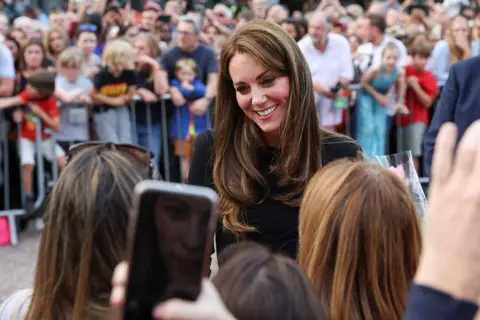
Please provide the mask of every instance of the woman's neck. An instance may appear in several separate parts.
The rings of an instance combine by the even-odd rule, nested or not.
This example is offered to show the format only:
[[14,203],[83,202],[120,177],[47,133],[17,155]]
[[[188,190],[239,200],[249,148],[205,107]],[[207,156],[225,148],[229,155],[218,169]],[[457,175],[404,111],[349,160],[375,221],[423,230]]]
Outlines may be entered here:
[[24,74],[25,74],[29,75],[39,70],[40,68],[40,66],[37,67],[33,67],[27,66],[24,72]]

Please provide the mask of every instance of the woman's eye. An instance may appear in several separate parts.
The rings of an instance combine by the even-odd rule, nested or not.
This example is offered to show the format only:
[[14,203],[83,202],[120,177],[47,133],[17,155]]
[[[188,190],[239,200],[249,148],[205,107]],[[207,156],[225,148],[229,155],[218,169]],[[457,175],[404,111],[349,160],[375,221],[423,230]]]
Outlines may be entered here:
[[246,94],[248,92],[248,88],[246,87],[238,87],[237,86],[236,91],[241,94]]
[[265,78],[263,81],[264,86],[265,85],[269,85],[274,84],[272,83],[276,80],[275,79],[274,77],[267,77],[269,78]]

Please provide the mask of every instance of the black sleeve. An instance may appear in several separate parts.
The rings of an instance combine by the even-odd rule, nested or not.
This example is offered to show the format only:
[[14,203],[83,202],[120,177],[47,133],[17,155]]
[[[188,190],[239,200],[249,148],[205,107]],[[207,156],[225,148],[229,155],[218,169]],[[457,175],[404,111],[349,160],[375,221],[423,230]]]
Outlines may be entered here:
[[457,300],[451,296],[440,291],[424,286],[413,284],[410,289],[408,300],[406,313],[403,318],[403,320],[473,320],[478,310],[478,306],[471,302]]
[[188,183],[192,185],[203,186],[213,188],[213,151],[214,153],[213,144],[213,135],[211,130],[206,130],[198,135],[196,139],[194,144],[194,148],[189,171],[188,178]]

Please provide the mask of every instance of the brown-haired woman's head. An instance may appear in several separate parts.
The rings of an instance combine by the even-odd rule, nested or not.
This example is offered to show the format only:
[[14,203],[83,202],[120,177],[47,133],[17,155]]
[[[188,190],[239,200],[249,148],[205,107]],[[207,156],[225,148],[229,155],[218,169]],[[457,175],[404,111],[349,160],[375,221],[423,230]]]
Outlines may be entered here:
[[238,320],[274,320],[279,319],[302,320],[307,319],[311,320],[324,319],[321,312],[317,297],[308,279],[295,262],[287,257],[273,253],[267,249],[255,243],[243,242],[226,248],[219,257],[220,269],[213,281],[228,309]]
[[31,320],[50,319],[70,319],[75,320],[106,319],[109,312],[109,298],[112,287],[111,282],[114,268],[123,259],[126,248],[128,222],[133,190],[137,183],[148,178],[148,168],[130,155],[99,145],[80,152],[66,165],[49,197],[45,212],[45,228],[42,234],[37,263],[32,301],[25,319]]
[[59,27],[50,27],[45,38],[45,47],[50,58],[56,59],[61,52],[68,47],[68,43],[69,39],[67,34],[64,30]]
[[367,164],[359,162],[338,161],[324,167],[312,178],[306,189],[300,210],[299,225],[299,263],[312,283],[320,299],[323,310],[328,319],[348,320],[353,319],[401,319],[405,310],[409,283],[413,278],[418,265],[421,248],[421,235],[415,206],[403,182],[393,173],[375,164]]
[[20,71],[23,72],[29,70],[42,68],[46,68],[48,64],[46,52],[41,38],[29,38],[23,45],[19,57],[19,63]]
[[[216,113],[214,182],[220,196],[220,204],[224,226],[235,233],[239,233],[253,230],[240,222],[239,213],[241,207],[252,205],[270,197],[292,206],[298,205],[306,183],[321,165],[320,154],[320,142],[321,134],[315,109],[312,81],[308,65],[297,44],[283,28],[274,23],[263,20],[257,20],[248,23],[238,29],[226,43],[221,53],[216,105]],[[290,190],[281,194],[269,194],[267,183],[263,177],[259,167],[259,154],[265,151],[269,148],[276,149],[277,157],[271,168],[272,173],[279,177],[279,187]],[[257,200],[253,193],[254,186],[262,188],[265,196]]]
[[448,26],[445,34],[445,38],[448,43],[450,50],[450,56],[449,65],[453,64],[466,58],[464,46],[467,46],[471,48],[471,43],[473,38],[471,30],[468,24],[468,20],[463,16],[459,15],[451,20]]

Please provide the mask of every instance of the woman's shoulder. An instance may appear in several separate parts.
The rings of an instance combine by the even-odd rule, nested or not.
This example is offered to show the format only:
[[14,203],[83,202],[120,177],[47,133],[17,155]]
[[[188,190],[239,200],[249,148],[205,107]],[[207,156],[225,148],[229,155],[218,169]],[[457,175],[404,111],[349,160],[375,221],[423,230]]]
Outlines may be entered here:
[[345,159],[345,158],[354,160],[360,158],[362,152],[361,148],[356,141],[349,137],[348,136],[336,133],[325,132],[322,138],[322,164],[324,165],[330,162],[340,159]]
[[32,289],[24,289],[16,292],[6,299],[0,306],[0,320],[23,319],[28,309],[33,291]]

